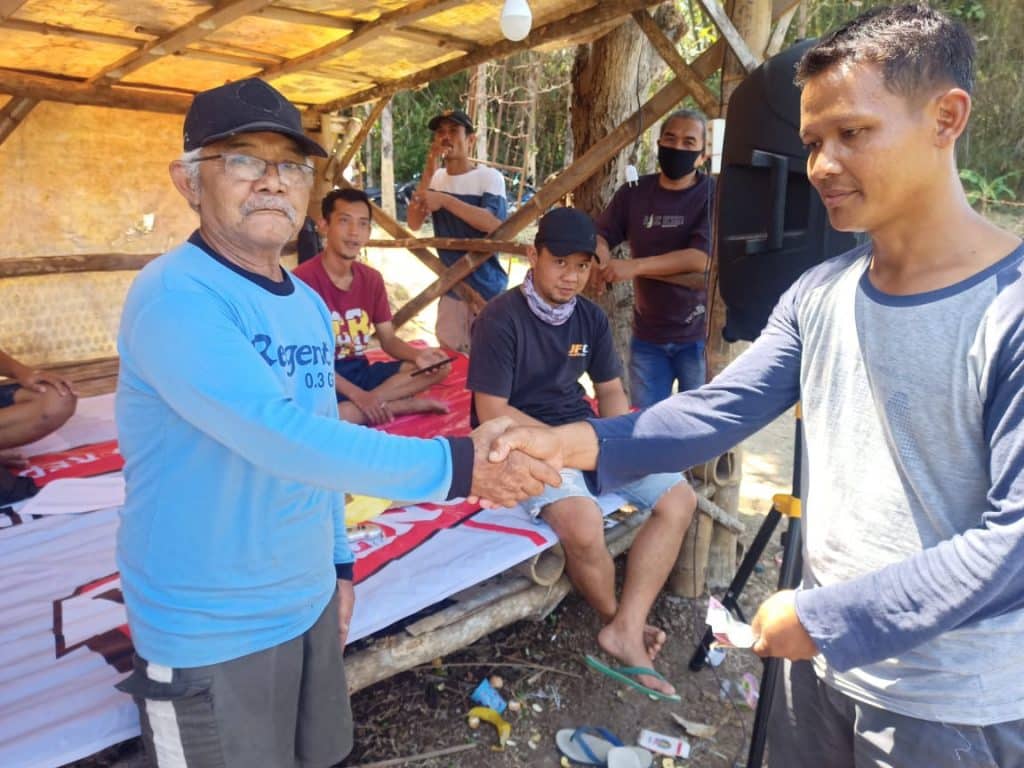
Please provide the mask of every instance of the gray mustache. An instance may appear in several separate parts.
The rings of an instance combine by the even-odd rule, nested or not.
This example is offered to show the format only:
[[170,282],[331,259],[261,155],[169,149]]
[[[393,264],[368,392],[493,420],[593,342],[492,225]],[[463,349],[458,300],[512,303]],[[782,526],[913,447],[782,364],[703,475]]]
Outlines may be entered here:
[[242,214],[247,215],[257,210],[275,210],[280,211],[286,215],[293,224],[297,223],[297,214],[293,206],[285,200],[274,196],[265,195],[251,198],[243,205]]

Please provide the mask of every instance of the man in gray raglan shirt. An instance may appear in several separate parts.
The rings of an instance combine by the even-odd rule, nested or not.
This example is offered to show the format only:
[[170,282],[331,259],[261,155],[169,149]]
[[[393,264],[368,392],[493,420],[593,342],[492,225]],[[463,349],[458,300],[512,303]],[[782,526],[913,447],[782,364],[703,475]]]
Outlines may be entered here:
[[799,590],[778,592],[763,603],[754,620],[757,654],[789,659],[772,708],[768,763],[779,768],[1024,766],[1024,246],[970,209],[959,181],[953,150],[970,117],[974,43],[960,25],[921,4],[872,10],[825,37],[806,53],[796,72],[801,94],[801,136],[808,149],[808,173],[838,230],[867,232],[870,244],[807,271],[781,299],[760,338],[712,383],[630,416],[544,429],[519,427],[498,440],[492,459],[511,446],[585,470],[595,490],[611,489],[643,474],[693,466],[724,451],[802,400],[805,449],[802,495],[805,526],[803,582]]

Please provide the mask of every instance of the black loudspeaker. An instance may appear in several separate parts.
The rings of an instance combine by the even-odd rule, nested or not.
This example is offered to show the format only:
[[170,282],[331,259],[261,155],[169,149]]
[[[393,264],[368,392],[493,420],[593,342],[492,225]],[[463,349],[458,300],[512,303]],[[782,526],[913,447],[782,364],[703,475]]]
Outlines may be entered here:
[[718,191],[717,246],[719,265],[719,289],[727,310],[723,335],[727,341],[754,340],[764,328],[771,311],[782,293],[809,267],[856,246],[856,236],[831,229],[824,206],[806,176],[806,153],[798,137],[800,92],[793,82],[796,63],[814,40],[806,40],[765,61],[742,82],[730,97]]

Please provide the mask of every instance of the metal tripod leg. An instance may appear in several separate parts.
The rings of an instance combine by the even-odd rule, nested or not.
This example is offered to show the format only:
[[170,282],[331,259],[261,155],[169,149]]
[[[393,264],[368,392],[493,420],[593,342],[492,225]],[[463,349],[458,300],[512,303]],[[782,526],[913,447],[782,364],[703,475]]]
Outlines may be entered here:
[[[763,661],[763,669],[759,691],[759,696],[752,730],[750,747],[748,753],[747,768],[761,768],[767,739],[768,720],[776,686],[782,669],[783,659],[777,658],[768,658]],[[801,573],[801,517],[790,517],[788,528],[784,535],[784,543],[783,558],[778,585],[780,589],[793,589],[799,584]]]
[[[760,559],[768,542],[771,538],[783,513],[773,505],[760,527],[727,589],[726,593],[721,599],[723,606],[742,620],[747,622],[738,603],[738,599],[755,567]],[[689,669],[696,672],[701,670],[707,664],[707,655],[714,640],[713,633],[709,626],[689,663]]]
[[[746,621],[737,601],[782,516],[789,517],[789,523],[783,538],[783,556],[778,585],[779,589],[792,589],[799,585],[802,570],[801,505],[800,497],[802,448],[801,412],[799,403],[795,411],[795,428],[791,495],[775,495],[771,510],[766,516],[721,601],[724,606],[742,620]],[[763,661],[763,669],[746,768],[761,768],[767,737],[768,718],[782,663],[782,659],[770,658]],[[712,631],[708,628],[690,661],[689,668],[698,672],[707,662],[707,654],[714,639]]]

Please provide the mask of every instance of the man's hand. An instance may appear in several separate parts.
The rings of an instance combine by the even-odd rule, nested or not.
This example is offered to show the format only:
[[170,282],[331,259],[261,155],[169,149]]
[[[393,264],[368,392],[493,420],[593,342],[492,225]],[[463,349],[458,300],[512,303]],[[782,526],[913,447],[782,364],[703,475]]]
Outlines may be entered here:
[[[429,348],[418,352],[414,360],[414,365],[419,369],[427,368],[431,365],[448,359],[448,354],[439,348]],[[446,372],[450,371],[450,363],[438,369]]]
[[497,434],[491,445],[488,457],[491,462],[503,462],[513,451],[519,451],[559,469],[564,465],[563,448],[557,432],[551,428],[532,426],[513,426]]
[[609,259],[607,263],[601,268],[601,276],[604,281],[610,283],[632,280],[636,274],[635,263],[633,259]]
[[760,607],[752,623],[752,629],[757,639],[753,647],[755,654],[764,657],[780,657],[794,661],[811,659],[820,651],[799,620],[795,605],[795,590],[784,590],[776,593],[767,599]]
[[338,601],[339,634],[341,650],[344,651],[346,644],[355,601],[354,586],[352,580],[342,579],[337,580]]
[[47,386],[52,386],[62,397],[71,394],[77,394],[70,382],[63,378],[43,370],[29,368],[28,366],[20,366],[16,373],[15,378],[23,388],[39,393],[47,392]]
[[0,467],[7,467],[13,469],[23,469],[29,466],[29,462],[26,456],[16,449],[4,450],[0,452]]
[[[474,463],[471,493],[474,498],[479,498],[485,507],[513,506],[520,501],[542,493],[544,484],[556,487],[561,486],[560,463],[540,461],[516,450],[514,446],[506,448],[500,458],[496,458],[493,447],[498,436],[514,425],[514,421],[507,417],[501,417],[484,423],[470,434],[474,445]],[[530,428],[540,431],[547,431],[540,428]]]
[[379,398],[376,394],[361,389],[360,392],[349,398],[363,414],[369,424],[374,425],[386,424],[393,420],[393,416],[388,408],[386,403]]
[[442,208],[446,194],[445,193],[430,189],[416,192],[413,197],[413,203],[419,206],[426,212],[434,212]]

